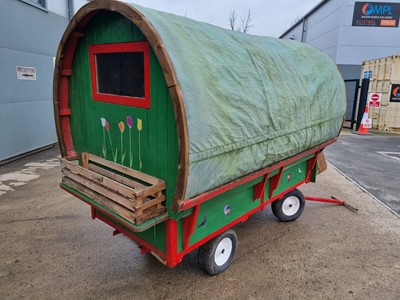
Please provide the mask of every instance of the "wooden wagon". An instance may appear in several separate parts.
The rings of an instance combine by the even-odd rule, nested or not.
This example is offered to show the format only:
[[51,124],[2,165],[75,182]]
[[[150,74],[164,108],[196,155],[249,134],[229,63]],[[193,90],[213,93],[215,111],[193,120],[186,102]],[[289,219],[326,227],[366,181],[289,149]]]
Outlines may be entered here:
[[281,221],[293,221],[304,210],[304,196],[296,189],[299,185],[315,180],[317,157],[325,147],[334,141],[340,131],[345,109],[345,95],[343,81],[334,63],[320,51],[303,44],[234,32],[196,21],[122,2],[102,0],[89,2],[76,14],[65,31],[58,49],[54,79],[54,102],[56,125],[62,156],[62,188],[90,205],[93,217],[101,220],[138,243],[143,252],[149,252],[169,267],[176,266],[187,253],[199,248],[199,262],[209,274],[218,274],[228,267],[236,251],[237,237],[231,227],[272,203],[273,212]]

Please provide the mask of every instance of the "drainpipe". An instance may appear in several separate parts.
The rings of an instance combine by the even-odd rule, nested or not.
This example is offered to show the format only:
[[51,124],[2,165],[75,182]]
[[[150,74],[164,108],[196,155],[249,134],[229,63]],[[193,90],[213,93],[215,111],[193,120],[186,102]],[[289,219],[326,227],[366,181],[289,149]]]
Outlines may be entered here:
[[75,1],[71,0],[67,0],[68,2],[68,13],[69,21],[71,20],[74,14],[74,4],[73,2]]
[[301,42],[305,42],[306,36],[306,24],[307,26],[306,22],[307,22],[306,18],[303,18],[302,27],[302,29]]

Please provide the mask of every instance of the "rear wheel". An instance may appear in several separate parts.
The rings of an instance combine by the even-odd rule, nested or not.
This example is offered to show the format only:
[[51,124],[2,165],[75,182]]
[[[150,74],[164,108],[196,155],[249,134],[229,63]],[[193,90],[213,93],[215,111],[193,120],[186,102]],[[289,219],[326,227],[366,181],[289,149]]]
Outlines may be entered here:
[[288,222],[296,220],[302,213],[304,211],[305,203],[304,195],[297,188],[287,194],[281,199],[272,202],[271,206],[273,214],[281,221]]
[[200,247],[198,257],[200,266],[208,273],[211,275],[216,275],[221,273],[225,271],[230,265],[236,253],[237,243],[237,236],[235,230],[230,229],[214,238]]

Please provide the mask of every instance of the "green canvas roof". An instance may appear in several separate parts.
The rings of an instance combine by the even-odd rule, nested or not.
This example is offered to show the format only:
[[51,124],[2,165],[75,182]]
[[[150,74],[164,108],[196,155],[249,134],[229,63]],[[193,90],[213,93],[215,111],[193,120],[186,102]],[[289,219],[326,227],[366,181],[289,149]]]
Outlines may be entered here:
[[63,155],[71,155],[75,153],[69,132],[68,122],[62,123],[60,113],[63,107],[68,108],[68,100],[59,85],[68,85],[68,81],[60,79],[70,66],[76,46],[91,18],[99,12],[109,11],[120,13],[141,30],[152,48],[162,69],[171,98],[176,122],[178,146],[177,186],[168,188],[175,190],[174,210],[179,212],[183,199],[191,198],[243,176],[312,148],[334,138],[339,134],[344,118],[346,102],[344,82],[334,62],[326,55],[317,49],[302,43],[246,34],[217,27],[209,24],[119,1],[95,0],[82,7],[70,22],[61,40],[56,59],[54,97],[57,130]]
[[335,64],[328,56],[317,49],[303,43],[253,35],[236,32],[186,18],[145,8],[132,4],[152,25],[161,39],[171,59],[182,91],[187,120],[189,147],[189,174],[186,192],[186,198],[192,197],[249,173],[316,146],[337,136],[341,128],[345,112],[345,90],[343,80]]

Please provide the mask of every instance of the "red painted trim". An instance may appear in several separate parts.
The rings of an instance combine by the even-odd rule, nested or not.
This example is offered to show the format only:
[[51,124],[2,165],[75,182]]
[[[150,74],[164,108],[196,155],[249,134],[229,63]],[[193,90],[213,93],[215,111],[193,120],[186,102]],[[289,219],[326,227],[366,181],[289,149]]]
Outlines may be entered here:
[[60,116],[69,116],[71,113],[70,109],[60,109]]
[[[160,257],[165,260],[166,258],[166,254],[149,243],[140,238],[128,231],[114,223],[108,220],[97,214],[96,215],[96,210],[97,210],[111,218],[115,220],[115,217],[105,210],[99,207],[94,208],[93,204],[87,201],[83,198],[76,194],[61,186],[59,187],[74,196],[86,203],[90,205],[92,210],[92,218],[94,219],[96,218],[107,224],[113,228],[126,236],[134,241],[140,246],[142,246],[157,254]],[[124,226],[134,231],[129,224],[125,223],[124,222]],[[123,223],[123,222],[119,220],[117,221]]]
[[188,247],[187,249],[180,253],[181,258],[182,257],[187,254],[196,249],[200,246],[222,233],[233,226],[239,223],[240,222],[244,222],[253,214],[263,209],[263,208],[262,204],[256,208],[250,211],[232,222],[211,234],[199,241]]
[[[81,36],[79,35],[72,35],[69,39],[64,49],[60,71],[59,88],[58,94],[59,104],[59,112],[60,116],[61,128],[63,140],[65,147],[66,153],[68,157],[72,157],[77,155],[74,147],[71,132],[69,119],[69,115],[61,113],[69,110],[69,78],[72,73],[72,63],[76,48],[78,43]],[[86,24],[87,20],[83,20],[83,24],[87,25]]]
[[166,222],[166,262],[167,266],[172,267],[173,267],[180,263],[183,258],[183,255],[178,254],[178,236],[177,221],[170,219],[169,218]]
[[281,198],[286,194],[290,192],[308,181],[304,180],[297,184],[270,199],[266,202],[263,203],[232,222],[206,237],[190,246],[184,249],[178,256],[182,261],[183,256],[187,254],[196,249],[202,245],[228,229],[232,227],[240,222],[242,223],[246,221],[251,215],[259,211],[262,211],[268,204]]
[[185,250],[189,245],[190,240],[191,236],[195,230],[199,212],[200,208],[200,206],[195,206],[192,214],[182,220],[183,232],[183,249]]
[[[119,43],[109,44],[93,45],[89,46],[89,54],[91,78],[92,98],[94,101],[98,101],[143,108],[150,108],[150,65],[149,44],[145,40],[144,42]],[[123,52],[143,52],[144,56],[144,92],[145,96],[144,98],[98,93],[97,83],[96,54],[101,53],[121,53]]]
[[276,189],[277,188],[282,176],[284,168],[284,166],[282,166],[279,171],[279,173],[273,176],[270,180],[269,199],[270,197],[271,199],[273,194]]
[[306,156],[321,150],[327,146],[335,142],[338,138],[337,137],[333,139],[318,146],[304,152],[265,168],[250,174],[246,176],[226,184],[193,198],[184,200],[180,209],[185,210],[194,207],[223,193],[241,185],[259,177],[289,164]]
[[62,69],[61,72],[61,76],[71,76],[72,74],[72,70],[70,69]]

